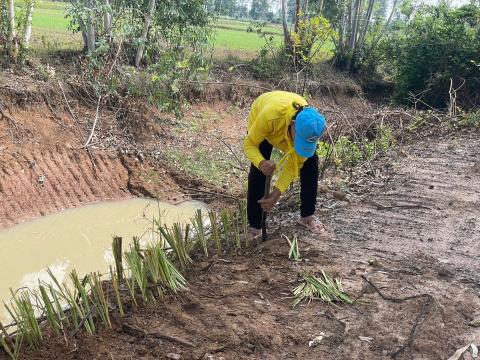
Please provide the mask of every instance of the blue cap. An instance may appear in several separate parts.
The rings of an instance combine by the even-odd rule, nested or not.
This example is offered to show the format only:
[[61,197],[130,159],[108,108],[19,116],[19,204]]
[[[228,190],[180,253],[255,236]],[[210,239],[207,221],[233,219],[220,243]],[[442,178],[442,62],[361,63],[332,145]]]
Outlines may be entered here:
[[311,157],[314,155],[317,145],[319,139],[325,130],[326,126],[325,117],[312,107],[306,107],[300,111],[296,117],[295,128],[294,148],[297,154],[303,157]]

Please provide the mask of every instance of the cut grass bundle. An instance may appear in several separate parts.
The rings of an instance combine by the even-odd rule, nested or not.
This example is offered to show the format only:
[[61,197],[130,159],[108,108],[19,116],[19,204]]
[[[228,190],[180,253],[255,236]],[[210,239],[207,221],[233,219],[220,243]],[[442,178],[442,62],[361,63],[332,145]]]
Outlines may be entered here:
[[309,301],[316,300],[321,300],[330,303],[339,302],[350,305],[354,303],[347,294],[343,290],[342,285],[339,279],[333,278],[322,271],[322,275],[320,279],[311,274],[304,274],[302,283],[293,290],[293,294],[295,298],[293,305],[294,306],[305,300]]

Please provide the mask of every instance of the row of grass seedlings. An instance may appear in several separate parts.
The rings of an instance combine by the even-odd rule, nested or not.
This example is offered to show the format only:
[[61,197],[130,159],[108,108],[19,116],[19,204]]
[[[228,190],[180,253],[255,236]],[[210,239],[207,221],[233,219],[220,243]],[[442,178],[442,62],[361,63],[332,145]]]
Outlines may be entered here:
[[322,278],[318,278],[313,275],[308,274],[304,274],[302,283],[293,290],[293,294],[295,298],[293,305],[295,306],[304,300],[310,301],[319,299],[320,300],[330,303],[340,302],[346,304],[352,304],[353,302],[347,294],[343,290],[340,280],[334,279],[322,271]]
[[23,340],[28,344],[30,348],[37,349],[42,341],[42,334],[35,312],[32,299],[30,295],[30,290],[23,290],[16,293],[11,289],[10,290],[12,297],[10,305],[4,305],[17,327],[18,334],[21,334]]
[[231,212],[229,209],[225,208],[226,209],[222,209],[221,214],[222,225],[223,229],[223,233],[226,246],[230,246],[231,232]]
[[299,261],[300,259],[300,253],[298,245],[298,239],[296,235],[295,234],[292,240],[290,240],[286,235],[282,235],[286,240],[288,243],[290,247],[289,253],[288,256],[290,260]]
[[202,249],[205,256],[208,257],[208,246],[206,234],[204,224],[204,220],[202,214],[202,210],[198,209],[195,214],[194,218],[192,219],[192,223],[194,227],[197,246],[198,246]]
[[246,201],[242,199],[243,200],[240,200],[238,205],[242,226],[242,230],[245,241],[245,246],[248,247],[250,246],[248,233],[248,229],[249,223],[248,225],[247,209],[247,205]]
[[[123,317],[125,316],[122,300],[120,293],[120,285],[121,283],[119,278],[118,271],[114,271],[112,267],[110,265],[110,276],[112,287],[114,292],[115,298],[119,312],[122,318]],[[123,277],[123,273],[121,276]]]
[[211,229],[211,239],[212,239],[218,255],[222,255],[222,247],[221,240],[219,232],[219,228],[217,220],[217,214],[216,212],[212,210],[213,211],[209,211],[209,217]]
[[[76,296],[74,298],[74,302],[78,304],[80,319],[81,323],[83,323],[87,331],[92,335],[94,335],[96,331],[95,323],[93,317],[93,312],[95,304],[91,303],[88,295],[87,286],[89,283],[89,275],[85,276],[81,282],[75,269],[73,269],[70,274],[71,280],[76,292]],[[63,288],[67,288],[65,284]]]
[[106,295],[103,287],[103,283],[101,279],[101,275],[97,272],[93,272],[95,273],[91,273],[89,277],[92,301],[95,305],[99,317],[103,325],[109,328],[112,328],[109,312],[109,307],[108,294]]
[[127,285],[132,299],[136,306],[135,293],[135,288],[138,287],[141,296],[144,303],[148,302],[148,295],[147,291],[148,287],[147,278],[147,274],[145,266],[144,258],[141,253],[139,242],[134,238],[133,244],[130,247],[129,251],[125,252],[124,257],[129,268],[130,274],[130,279],[127,279]]

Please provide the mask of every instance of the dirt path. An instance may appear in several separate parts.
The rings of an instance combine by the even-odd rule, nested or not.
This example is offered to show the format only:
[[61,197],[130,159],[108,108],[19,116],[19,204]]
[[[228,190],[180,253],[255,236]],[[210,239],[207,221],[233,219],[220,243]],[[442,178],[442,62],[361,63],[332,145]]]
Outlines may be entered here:
[[[480,209],[479,152],[480,141],[477,133],[453,139],[432,140],[411,145],[404,156],[392,161],[392,167],[384,171],[384,179],[372,188],[363,188],[359,183],[354,192],[362,195],[349,203],[337,202],[334,210],[321,211],[329,227],[335,230],[336,238],[331,240],[312,238],[304,233],[300,238],[302,261],[296,264],[286,259],[288,248],[279,235],[297,233],[302,234],[302,230],[290,227],[281,229],[267,242],[244,254],[212,258],[200,262],[190,274],[190,291],[177,298],[132,311],[126,319],[116,319],[115,330],[104,330],[96,336],[81,335],[74,347],[50,339],[39,352],[27,354],[26,359],[323,359],[447,359],[459,348],[472,342],[480,346],[480,329],[468,326],[469,321],[480,317],[480,282],[478,254]],[[353,297],[360,296],[364,302],[349,306],[331,306],[321,303],[304,304],[296,308],[291,307],[291,290],[298,282],[299,275],[305,270],[311,272],[328,271],[342,278],[346,289]],[[152,333],[161,333],[192,342],[195,348],[153,336],[144,336],[121,327],[124,322]],[[316,348],[308,347],[308,341],[323,333],[324,338]],[[369,286],[362,276],[366,277],[375,287]],[[400,300],[415,295],[421,295],[408,300]]]

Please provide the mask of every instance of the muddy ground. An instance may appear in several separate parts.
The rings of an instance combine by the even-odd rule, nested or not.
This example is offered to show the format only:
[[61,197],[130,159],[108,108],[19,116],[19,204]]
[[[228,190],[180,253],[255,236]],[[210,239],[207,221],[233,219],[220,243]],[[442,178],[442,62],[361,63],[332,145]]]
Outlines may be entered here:
[[[480,237],[480,174],[479,133],[466,133],[411,141],[373,165],[377,177],[353,176],[340,187],[347,200],[338,200],[328,188],[331,180],[327,179],[321,184],[318,215],[325,221],[332,237],[313,237],[294,225],[296,197],[292,196],[274,216],[270,224],[280,224],[267,241],[243,252],[199,260],[188,275],[189,290],[175,298],[130,311],[124,319],[116,318],[114,330],[101,330],[95,337],[81,333],[67,345],[60,339],[47,339],[39,351],[25,353],[24,359],[366,359],[447,359],[459,348],[473,342],[480,346],[480,329],[468,326],[472,320],[480,318],[480,264],[478,252]],[[136,188],[145,189],[146,185],[169,180],[173,191],[165,191],[165,198],[185,188],[175,171],[137,153],[130,154],[97,144],[92,155],[98,158],[98,169],[106,169],[94,178],[90,155],[81,146],[82,141],[65,145],[65,138],[52,145],[51,132],[37,143],[23,139],[16,145],[14,126],[3,118],[0,136],[10,139],[2,148],[0,207],[3,226],[63,208],[107,198],[134,196],[131,174],[140,173]],[[322,269],[342,278],[346,292],[358,302],[351,306],[335,306],[318,302],[292,307],[291,291],[304,271],[318,272]],[[244,125],[222,119],[217,122],[220,134],[235,143]],[[281,234],[298,235],[302,260],[297,264],[287,259],[288,247]],[[181,144],[185,149],[196,148],[202,137],[202,131],[182,131],[190,126],[180,126],[182,139],[191,139],[191,145]],[[227,113],[229,105],[220,103],[217,108],[195,107],[191,119],[208,118],[202,111]],[[175,136],[156,127],[156,143],[145,141],[147,150],[162,139],[170,146]],[[21,121],[22,114],[12,107],[11,115],[24,127],[28,127],[30,116]],[[239,105],[231,110],[233,119],[244,114],[245,108]],[[50,183],[40,184],[38,176],[51,170]],[[323,340],[315,347],[309,347],[309,341],[323,333]],[[71,134],[64,130],[69,140],[79,138],[72,121]],[[68,110],[57,103],[62,118],[69,119]],[[61,188],[56,185],[86,181],[69,189]],[[85,166],[86,171],[68,170],[70,163],[77,170],[79,162]],[[90,121],[85,120],[80,134],[88,133]],[[38,136],[37,123],[32,121],[30,131]],[[118,136],[118,127],[103,133]],[[51,198],[53,205],[43,206],[41,202]],[[108,178],[113,186],[101,188]],[[153,168],[156,178],[141,178],[147,174],[151,177]],[[31,204],[41,201],[34,212]],[[195,120],[196,126],[210,127]],[[202,145],[219,149],[210,142]],[[155,123],[165,126],[166,120]]]

